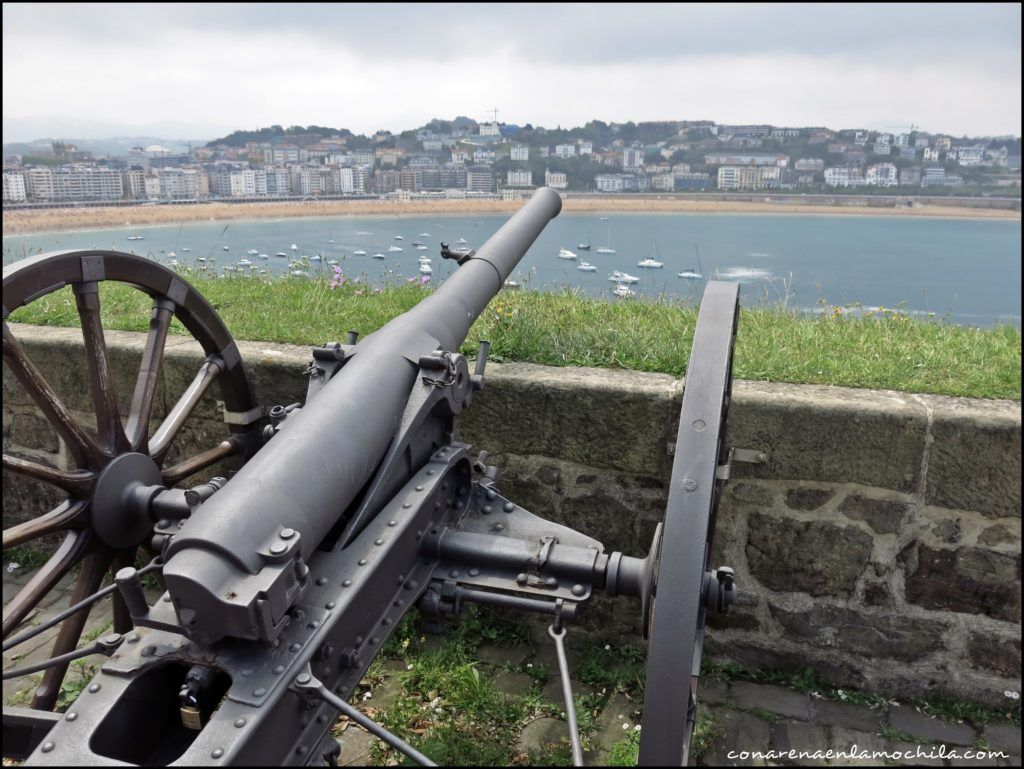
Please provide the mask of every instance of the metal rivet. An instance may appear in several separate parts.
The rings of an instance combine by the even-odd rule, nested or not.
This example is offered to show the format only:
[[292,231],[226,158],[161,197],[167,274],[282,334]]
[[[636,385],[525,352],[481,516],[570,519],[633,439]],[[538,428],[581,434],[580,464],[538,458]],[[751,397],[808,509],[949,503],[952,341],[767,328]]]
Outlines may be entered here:
[[77,719],[78,715],[77,713],[72,711],[73,712],[68,712],[65,718],[68,722],[74,721]]
[[409,580],[404,587],[409,590],[417,589],[419,583],[415,580]]
[[279,535],[281,538],[286,540],[292,538],[296,533],[293,529],[289,528],[285,528],[281,530]]
[[498,531],[502,531],[504,528],[503,524],[499,523],[497,523],[492,526],[493,530]]
[[311,679],[310,674],[306,673],[302,673],[297,676],[296,681],[299,684],[304,685],[310,683]]
[[380,643],[380,638],[378,637],[372,637],[369,641],[371,645],[376,645]]
[[167,594],[162,597],[163,602],[171,602],[171,598],[170,594]]
[[362,644],[364,640],[364,637],[360,635],[361,636],[357,636],[355,640],[355,644],[358,645]]
[[290,644],[289,651],[294,652],[298,652],[301,648],[301,644],[297,643]]
[[224,754],[224,750],[221,748],[215,748],[211,753],[211,758],[217,759],[221,758]]
[[325,604],[325,608],[328,610],[332,610],[336,605],[334,601],[330,601]]
[[393,623],[392,622],[391,618],[387,617],[386,617],[382,620],[382,624],[385,626],[389,626]]
[[429,469],[426,471],[426,475],[431,476],[435,474],[435,472],[433,469]]
[[504,512],[511,513],[515,508],[515,504],[509,501],[504,504],[503,508]]
[[696,489],[698,485],[696,480],[692,477],[688,477],[684,479],[682,484],[684,489],[688,491],[692,491]]
[[481,512],[486,515],[487,514],[491,514],[493,508],[489,505],[486,505],[482,507],[482,511]]
[[706,423],[700,419],[696,419],[698,420],[693,421],[692,426],[694,430],[699,432],[703,431],[706,427]]
[[352,585],[352,581],[351,579],[347,579],[343,581],[342,586],[344,587],[348,587]]
[[288,549],[288,545],[282,542],[277,542],[270,546],[270,552],[276,555],[284,553]]
[[479,575],[480,574],[480,570],[479,569],[474,567],[474,568],[469,569],[468,573],[470,577],[475,577]]
[[497,497],[497,492],[493,489],[488,489],[485,494],[487,500],[492,501]]
[[571,589],[572,594],[576,596],[582,596],[586,593],[586,589],[583,585],[579,584],[574,584]]
[[253,691],[253,696],[258,697],[263,697],[266,693],[266,688],[260,687]]
[[358,565],[362,566],[367,564],[367,559],[363,558],[358,561]]
[[51,741],[48,741],[43,744],[41,748],[42,752],[49,752],[53,750],[55,746],[55,743]]
[[384,540],[382,539],[377,539],[374,544],[377,546],[380,546],[384,544]]
[[300,755],[304,755],[309,751],[308,747],[303,745],[304,746],[300,746],[296,749],[296,753]]
[[388,527],[393,527],[397,525],[397,522],[394,520],[390,520],[387,524]]
[[424,487],[425,486],[419,485],[418,484],[415,488],[416,491],[423,491]]
[[247,722],[245,718],[239,718],[234,721],[234,726],[237,728],[241,728],[245,726]]
[[322,714],[317,716],[316,720],[318,724],[322,724],[326,723],[327,719],[328,718],[324,715]]
[[320,623],[318,620],[314,620],[307,624],[307,629],[315,629],[319,627]]
[[457,570],[451,570],[450,573],[450,577],[454,578],[458,578],[462,574]]
[[97,683],[92,683],[88,688],[89,693],[95,693],[101,690],[101,684]]
[[162,528],[166,528],[170,526],[170,521],[166,519],[160,519],[157,524],[157,527]]
[[558,587],[558,580],[553,576],[547,578],[545,582],[548,587]]
[[403,605],[403,601],[400,599],[396,599],[392,602],[395,607],[399,607]]
[[327,583],[327,579],[324,577],[319,577],[316,581],[317,586],[322,586]]
[[411,508],[412,504],[410,502],[406,502],[401,506],[405,509]]
[[516,582],[520,584],[524,584],[528,581],[528,577],[526,573],[519,573],[516,577]]
[[247,677],[251,675],[253,671],[252,670],[251,668],[244,668],[241,672],[242,677]]
[[284,665],[278,665],[274,667],[272,671],[274,675],[279,675],[284,672],[285,668]]

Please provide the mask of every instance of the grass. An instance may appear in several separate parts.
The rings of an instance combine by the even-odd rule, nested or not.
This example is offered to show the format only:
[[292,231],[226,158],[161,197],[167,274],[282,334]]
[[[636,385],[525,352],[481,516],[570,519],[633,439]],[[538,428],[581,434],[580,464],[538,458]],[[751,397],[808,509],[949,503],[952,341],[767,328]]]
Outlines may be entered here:
[[[949,324],[939,319],[912,318],[897,308],[864,314],[826,306],[815,317],[782,308],[743,308],[735,354],[735,375],[741,379],[876,388],[971,397],[1021,399],[1021,331],[1008,325],[982,329]],[[477,339],[491,340],[491,358],[498,361],[524,361],[559,366],[595,366],[682,375],[690,353],[697,308],[681,299],[611,302],[589,298],[576,292],[548,293],[523,290],[501,292],[472,327],[462,352],[474,355]],[[364,336],[425,298],[431,289],[414,284],[397,284],[377,290],[351,280],[332,291],[327,280],[286,279],[273,282],[241,278],[211,279],[196,275],[185,275],[215,307],[236,339],[308,345],[344,340],[346,330],[356,329]],[[121,284],[100,284],[105,328],[135,331],[147,330],[150,302],[141,292]],[[16,322],[76,327],[79,323],[70,289],[65,288],[37,300],[11,315]],[[171,331],[185,333],[176,320]]]

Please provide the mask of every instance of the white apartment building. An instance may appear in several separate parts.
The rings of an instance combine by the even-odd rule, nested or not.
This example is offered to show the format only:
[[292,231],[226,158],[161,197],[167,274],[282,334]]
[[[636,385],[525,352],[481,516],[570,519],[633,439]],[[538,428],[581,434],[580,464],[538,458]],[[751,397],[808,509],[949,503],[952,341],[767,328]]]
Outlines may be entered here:
[[586,141],[581,141],[579,144],[579,149],[578,151],[579,155],[591,155],[593,152],[593,146],[592,142]]
[[675,187],[675,175],[672,173],[663,173],[661,174],[652,175],[651,180],[651,189],[658,191],[674,191]]
[[627,148],[623,150],[623,169],[638,169],[642,168],[644,161],[644,153],[641,149]]
[[494,177],[489,167],[483,167],[475,166],[467,169],[466,174],[466,187],[467,191],[487,193],[491,193],[495,192]]
[[166,168],[158,170],[156,175],[158,180],[159,190],[158,196],[167,199],[195,199],[203,196],[201,188],[201,179],[205,174],[197,169]]
[[896,137],[895,142],[895,146],[900,147],[906,147],[910,146],[910,134],[901,134]]
[[283,165],[289,163],[297,163],[304,159],[299,147],[294,145],[283,145],[270,148],[264,150],[264,163],[268,165]]
[[960,166],[976,166],[984,164],[984,156],[985,148],[981,145],[967,147],[959,147],[957,150],[957,161]]
[[160,197],[161,187],[159,177],[155,176],[147,176],[145,179],[145,196],[149,199],[156,199]]
[[600,174],[595,177],[595,184],[597,191],[612,193],[622,192],[624,188],[624,180],[622,174]]
[[461,166],[466,164],[469,160],[469,154],[460,149],[453,149],[451,153],[451,161],[453,165]]
[[511,148],[511,161],[529,161],[529,145],[513,145]]
[[290,191],[289,179],[290,175],[286,168],[273,167],[265,169],[267,188],[267,194],[281,196],[288,195]]
[[825,160],[818,158],[800,158],[795,162],[794,167],[796,171],[824,171]]
[[560,158],[568,158],[576,155],[576,146],[573,144],[561,144],[555,146],[555,155]]
[[923,159],[925,161],[939,161],[939,157],[940,153],[937,148],[927,148],[927,146],[924,150]]
[[366,174],[363,168],[359,167],[344,167],[339,169],[339,192],[346,194],[363,194],[366,190]]
[[423,151],[432,152],[434,151],[438,152],[442,151],[444,147],[443,141],[439,139],[426,139],[422,141]]
[[290,187],[292,194],[304,196],[317,195],[321,193],[321,181],[318,169],[305,166],[293,166],[289,168],[290,174]]
[[891,147],[890,143],[886,142],[882,142],[878,141],[873,146],[873,150],[874,154],[879,155],[890,155],[891,151]]
[[28,168],[23,174],[27,198],[35,200],[52,200],[55,196],[53,172],[49,167]]
[[915,149],[921,149],[929,147],[929,141],[928,137],[924,136],[917,136],[914,141],[914,145]]
[[115,200],[123,197],[123,184],[120,172],[105,168],[70,166],[56,169],[53,174],[53,199],[60,200]]
[[555,172],[545,169],[545,185],[554,189],[567,189],[567,174],[560,172]]
[[363,149],[361,150],[354,150],[352,153],[352,161],[355,165],[372,168],[375,161],[375,152],[371,149]]
[[27,198],[25,180],[21,173],[13,172],[5,172],[3,175],[3,188],[2,199],[4,203],[13,202],[24,202]]
[[492,123],[483,123],[479,124],[479,136],[500,136],[500,125],[496,122]]
[[826,168],[824,172],[825,183],[827,186],[840,187],[850,187],[863,186],[866,182],[862,175],[860,168],[844,166]]
[[770,189],[779,187],[782,169],[778,166],[723,166],[718,169],[718,188],[724,190]]
[[495,160],[495,153],[493,149],[485,148],[479,148],[474,151],[473,157],[474,163],[478,164],[491,163]]
[[528,170],[520,170],[510,169],[507,174],[507,186],[514,187],[529,187],[533,186],[532,173]]
[[897,177],[897,169],[895,165],[891,163],[880,163],[869,166],[866,171],[865,180],[865,184],[872,186],[879,186],[888,187],[897,186],[898,182]]
[[952,138],[944,136],[940,136],[936,137],[934,147],[940,151],[950,151],[952,144]]

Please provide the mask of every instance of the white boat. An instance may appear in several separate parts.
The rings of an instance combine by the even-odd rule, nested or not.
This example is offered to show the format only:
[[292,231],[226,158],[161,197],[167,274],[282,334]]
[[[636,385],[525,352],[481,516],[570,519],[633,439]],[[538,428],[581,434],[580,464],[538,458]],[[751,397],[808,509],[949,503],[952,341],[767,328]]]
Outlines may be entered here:
[[196,261],[200,263],[205,263],[207,258],[199,256],[201,257],[197,257]]
[[330,259],[326,261],[328,265],[333,266],[339,264],[338,260],[334,259]]
[[589,234],[587,234],[584,241],[577,244],[577,248],[580,250],[591,250],[591,244],[589,240]]
[[317,262],[322,261],[322,258],[320,254],[316,254],[308,259],[312,262]]
[[225,246],[221,247],[224,252],[228,252],[230,251],[230,247],[225,245]]
[[517,289],[520,287],[520,283],[516,281],[510,279],[506,279],[504,283],[504,287],[512,289]]
[[276,252],[274,256],[277,257],[287,258],[287,255],[285,252]]
[[396,240],[404,240],[403,236],[397,235],[395,235],[394,238]]
[[558,258],[565,259],[576,259],[578,255],[570,250],[563,247],[559,249]]
[[619,283],[635,283],[639,282],[639,278],[620,271],[614,271],[607,280]]
[[253,263],[249,260],[244,258],[238,262],[238,266],[243,267],[251,267]]
[[427,274],[432,274],[432,268],[430,264],[425,263],[421,263],[418,268],[420,273]]
[[355,250],[354,252],[353,250],[353,255],[362,256],[362,255],[366,255],[368,253],[364,250]]
[[467,242],[464,238],[460,238],[455,242],[462,244],[466,244]]
[[260,253],[259,255],[258,253],[258,258],[263,259],[269,259],[269,255],[265,253]]
[[635,292],[630,289],[625,283],[618,283],[613,292],[615,296],[620,297],[629,297],[635,295]]
[[418,250],[423,251],[428,250],[428,246],[421,244],[415,247],[417,251]]
[[400,252],[404,249],[398,246],[392,245],[393,246],[389,246],[388,251],[391,252]]
[[374,253],[371,258],[380,259],[384,259],[386,258],[385,254],[381,253],[377,252],[379,253]]
[[298,246],[297,245],[293,243],[289,248],[289,250],[293,251],[297,251],[298,250]]
[[174,257],[177,255],[176,252],[172,251],[167,252],[167,254],[168,257]]
[[170,262],[170,266],[174,268],[180,267],[179,263],[177,259],[172,259]]
[[420,246],[424,244],[422,242],[417,240],[418,241],[413,241],[412,245],[415,246]]
[[431,263],[432,261],[430,257],[425,256],[422,256],[418,257],[418,262],[421,263]]
[[[606,245],[595,250],[597,253],[606,254],[614,254],[616,253],[615,249],[611,247],[610,238],[610,222],[607,226],[606,239]],[[601,219],[607,221],[609,217],[601,217]]]
[[365,236],[372,235],[372,233],[367,231],[363,231],[361,230],[356,232],[357,235]]
[[422,237],[431,237],[430,233],[420,233],[419,236]]
[[191,249],[187,247],[182,247],[181,250],[183,253],[187,253],[191,251]]
[[258,255],[258,252],[259,253],[257,249],[250,249],[246,251],[247,255]]
[[598,270],[596,266],[585,261],[579,264],[577,269],[581,271],[588,271],[590,272]]
[[128,236],[126,240],[131,241],[144,240],[144,236],[138,235],[134,235],[132,236]]
[[304,271],[296,269],[289,272],[291,276],[302,277],[308,277],[308,274]]
[[700,273],[696,271],[691,268],[688,268],[678,273],[678,277],[688,279],[703,279],[704,276]]
[[645,258],[637,263],[637,267],[648,268],[663,268],[664,264],[662,262],[654,260],[653,258]]

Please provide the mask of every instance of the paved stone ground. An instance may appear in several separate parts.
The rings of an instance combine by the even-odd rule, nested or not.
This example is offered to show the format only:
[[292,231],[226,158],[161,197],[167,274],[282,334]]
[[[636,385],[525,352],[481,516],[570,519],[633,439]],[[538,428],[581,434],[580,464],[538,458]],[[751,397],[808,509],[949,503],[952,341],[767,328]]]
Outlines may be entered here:
[[[691,764],[711,766],[747,765],[844,766],[865,765],[1020,766],[1021,734],[1016,726],[988,725],[981,729],[928,717],[907,706],[893,704],[884,710],[815,698],[783,687],[742,682],[730,683],[706,679],[701,682],[701,713],[712,722],[710,744]],[[557,671],[553,650],[541,644],[536,654],[528,648],[485,645],[478,649],[480,675],[491,676],[496,689],[508,697],[540,696],[541,701],[560,707],[563,696],[557,675],[542,687],[522,669],[535,663]],[[605,764],[613,746],[629,735],[639,721],[642,704],[618,692],[604,698],[588,737],[587,764]],[[516,745],[522,754],[567,745],[567,726],[560,718],[542,717],[524,725]],[[404,663],[389,661],[359,706],[383,711],[402,694],[398,676],[406,669]],[[343,746],[339,764],[348,766],[368,764],[375,739],[355,725],[343,720],[336,730]],[[4,670],[46,658],[55,633],[52,629],[2,657]],[[758,751],[805,751],[849,750],[855,746],[858,751],[887,751],[888,757],[857,756],[833,759],[746,755]],[[25,626],[38,624],[67,604],[71,584],[65,581],[26,622]],[[5,571],[2,591],[5,604],[31,576],[23,570]],[[26,696],[27,678],[4,681],[4,701]],[[983,745],[1006,755],[1001,759],[968,760],[962,752]],[[102,630],[110,622],[106,611],[93,611],[85,632]],[[580,662],[570,637],[567,648],[571,668]],[[575,694],[603,694],[574,682]],[[952,750],[961,751],[959,759],[948,757]],[[897,750],[909,755],[894,757]],[[89,661],[101,664],[101,656]]]

